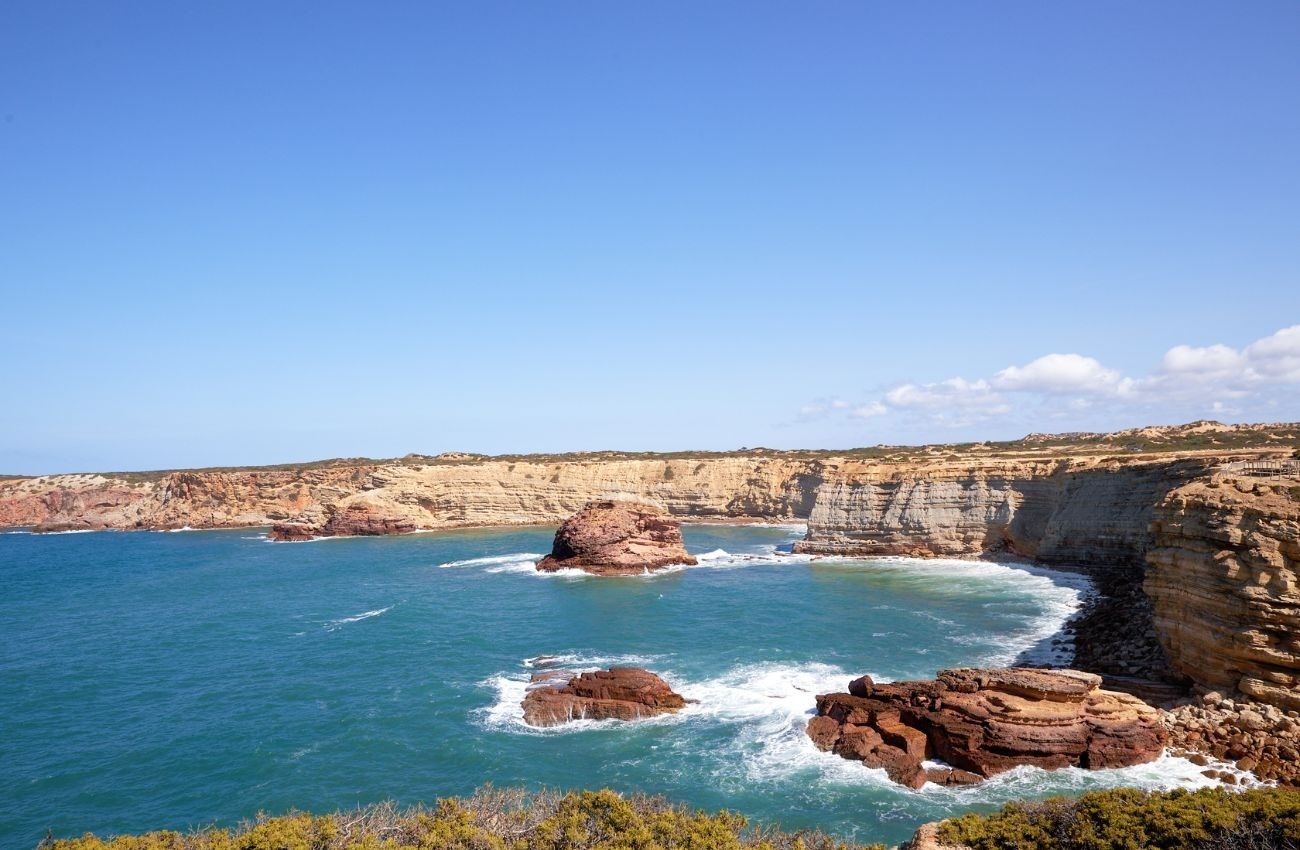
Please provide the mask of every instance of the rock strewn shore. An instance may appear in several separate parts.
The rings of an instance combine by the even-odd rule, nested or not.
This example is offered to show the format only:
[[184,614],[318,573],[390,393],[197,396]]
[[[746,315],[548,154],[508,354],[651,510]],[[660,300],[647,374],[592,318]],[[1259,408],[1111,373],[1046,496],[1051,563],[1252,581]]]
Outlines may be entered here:
[[[1207,764],[1207,757],[1234,762],[1238,769],[1252,773],[1260,779],[1300,788],[1300,711],[1288,710],[1244,699],[1229,699],[1216,692],[1209,692],[1190,703],[1166,711],[1164,721],[1169,733],[1169,747],[1172,754],[1185,756],[1202,765]],[[1220,776],[1213,770],[1212,776],[1231,782],[1235,781],[1231,775]]]

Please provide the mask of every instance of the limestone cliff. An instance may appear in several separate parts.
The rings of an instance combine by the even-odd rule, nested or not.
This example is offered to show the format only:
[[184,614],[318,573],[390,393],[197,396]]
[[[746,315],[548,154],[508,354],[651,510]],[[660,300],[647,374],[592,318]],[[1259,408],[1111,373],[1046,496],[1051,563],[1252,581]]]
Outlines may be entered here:
[[151,476],[67,475],[0,481],[0,526],[34,526],[42,529],[81,528],[214,528],[265,525],[291,521],[323,528],[334,518],[365,514],[398,527],[427,528],[560,523],[590,501],[614,497],[636,498],[660,503],[674,516],[704,518],[800,518],[808,516],[816,490],[820,462],[772,453],[703,456],[689,459],[591,458],[583,456],[528,459],[407,460],[380,462],[339,462],[317,467],[159,473]]
[[1149,553],[1145,590],[1153,601],[1157,630],[1173,665],[1199,684],[1231,693],[1236,690],[1274,705],[1300,711],[1300,477],[1253,478],[1230,469],[1172,490],[1157,508],[1152,528],[1155,548]]
[[1148,529],[1156,505],[1165,493],[1192,477],[1203,473],[1215,459],[1085,458],[1079,459],[947,461],[908,466],[844,463],[826,474],[810,514],[807,539],[796,544],[796,551],[817,554],[935,556],[955,557],[1002,551],[1047,563],[1085,565],[1141,563],[1150,542]]

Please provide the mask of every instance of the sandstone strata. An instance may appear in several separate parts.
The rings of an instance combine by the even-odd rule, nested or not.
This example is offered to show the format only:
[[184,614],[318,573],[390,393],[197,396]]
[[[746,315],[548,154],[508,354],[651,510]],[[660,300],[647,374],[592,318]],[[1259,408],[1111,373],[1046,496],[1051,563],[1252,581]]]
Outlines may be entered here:
[[574,675],[565,671],[554,670],[539,672],[532,677],[534,687],[526,695],[522,704],[525,722],[533,726],[548,727],[582,719],[599,720],[611,719],[632,720],[678,711],[687,704],[685,699],[673,691],[663,679],[643,669],[631,667],[615,667],[610,669]]
[[1008,553],[1051,564],[1106,565],[1141,564],[1151,541],[1148,530],[1156,505],[1166,492],[1208,469],[1205,460],[1132,460],[1125,458],[1060,459],[1037,462],[969,459],[931,463],[913,468],[884,468],[845,463],[820,487],[809,519],[807,539],[796,544],[796,552],[865,556],[959,557],[985,553]]
[[1300,709],[1300,480],[1247,478],[1227,473],[1189,483],[1171,492],[1158,506],[1152,527],[1155,548],[1149,553],[1145,590],[1153,601],[1156,629],[1174,667],[1204,687],[1231,694],[1239,692],[1286,709]]
[[[918,789],[928,781],[941,784],[970,783],[1025,764],[1053,770],[1074,765],[1092,769],[1128,766],[1154,760],[1163,749],[1165,734],[1158,711],[1129,695],[1100,689],[1101,677],[1075,671],[1046,671],[1022,669],[959,669],[942,671],[934,681],[875,684],[867,676],[850,683],[850,693],[817,696],[817,715],[808,723],[808,734],[819,748],[886,770],[893,781]],[[925,769],[924,760],[941,759],[951,767]]]
[[536,565],[537,570],[547,572],[576,568],[598,575],[621,575],[638,574],[674,565],[693,565],[697,563],[684,547],[678,522],[670,518],[662,508],[644,503],[621,501],[592,501],[562,524],[555,535],[552,552]]

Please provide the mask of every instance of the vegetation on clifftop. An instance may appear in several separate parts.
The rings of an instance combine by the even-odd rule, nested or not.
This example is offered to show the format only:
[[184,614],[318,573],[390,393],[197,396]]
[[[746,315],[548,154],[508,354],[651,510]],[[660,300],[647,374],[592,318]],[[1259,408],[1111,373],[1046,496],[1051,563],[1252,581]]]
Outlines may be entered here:
[[1289,850],[1300,847],[1300,792],[1271,788],[1234,792],[1214,788],[1191,791],[1153,792],[1125,789],[1088,793],[1077,799],[1058,798],[1039,802],[1015,802],[990,815],[968,814],[943,823],[938,831],[941,842],[965,845],[978,850],[1177,850],[1181,848],[1213,848],[1217,850]]
[[610,790],[559,793],[485,788],[468,798],[439,800],[433,809],[417,806],[405,809],[389,803],[323,816],[295,813],[279,817],[261,817],[231,830],[210,828],[188,832],[160,831],[106,840],[93,836],[43,841],[38,850],[598,850],[883,850],[883,845],[850,845],[819,832],[789,832],[748,824],[744,817],[725,811],[712,814],[669,803],[662,798],[639,795],[624,797]]

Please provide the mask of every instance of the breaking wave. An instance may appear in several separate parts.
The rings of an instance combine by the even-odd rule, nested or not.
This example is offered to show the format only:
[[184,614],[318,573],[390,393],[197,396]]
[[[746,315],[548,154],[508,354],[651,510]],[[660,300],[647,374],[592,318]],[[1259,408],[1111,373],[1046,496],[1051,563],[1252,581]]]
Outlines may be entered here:
[[[537,553],[514,553],[505,555],[481,557],[452,561],[440,564],[439,567],[445,569],[469,567],[488,567],[487,572],[496,572],[511,571],[509,568],[526,564],[530,570],[543,555]],[[503,567],[508,569],[490,569],[493,567]]]
[[327,622],[323,627],[328,631],[335,631],[348,624],[379,616],[395,607],[391,605],[384,608],[363,612],[359,614]]

